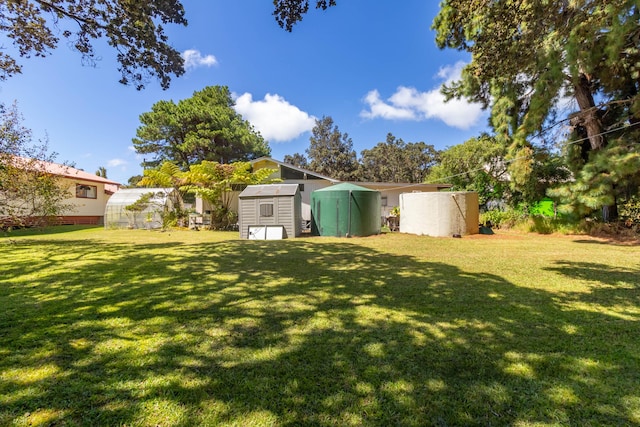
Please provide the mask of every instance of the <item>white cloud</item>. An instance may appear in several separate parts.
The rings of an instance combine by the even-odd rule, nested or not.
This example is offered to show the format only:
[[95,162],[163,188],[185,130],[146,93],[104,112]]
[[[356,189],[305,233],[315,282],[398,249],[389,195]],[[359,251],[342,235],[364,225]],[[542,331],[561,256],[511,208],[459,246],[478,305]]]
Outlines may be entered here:
[[189,49],[184,51],[181,55],[184,61],[184,66],[186,70],[187,70],[199,67],[210,67],[217,64],[217,59],[212,55],[208,55],[204,56],[197,50],[193,49]]
[[374,89],[367,94],[364,99],[365,103],[369,105],[370,110],[361,112],[361,116],[367,118],[375,118],[380,117],[385,119],[412,120],[416,120],[417,118],[413,110],[405,106],[397,105],[392,103],[392,105],[386,103],[381,99],[378,91]]
[[[377,118],[392,120],[410,120],[419,121],[429,119],[439,119],[449,126],[464,129],[468,129],[477,124],[482,114],[481,105],[470,103],[465,100],[452,99],[446,103],[439,87],[422,93],[413,87],[399,86],[394,94],[384,101],[377,90],[369,91],[363,100],[368,107],[360,113],[361,117],[372,119]],[[459,79],[461,71],[465,64],[460,61],[452,66],[442,67],[438,72],[437,77],[444,81],[444,83],[449,83]]]
[[253,101],[251,93],[245,93],[236,98],[236,103],[235,110],[242,115],[244,119],[248,120],[265,139],[271,142],[282,142],[291,140],[296,138],[303,133],[311,130],[315,125],[316,118],[301,110],[297,107],[291,104],[282,97],[276,94],[266,94],[263,100]]
[[444,80],[444,84],[449,84],[460,79],[462,70],[467,64],[462,61],[458,61],[453,65],[448,65],[440,68],[436,76],[443,80]]
[[123,166],[127,164],[127,161],[126,161],[122,159],[114,158],[116,159],[112,159],[107,162],[107,167],[116,167]]

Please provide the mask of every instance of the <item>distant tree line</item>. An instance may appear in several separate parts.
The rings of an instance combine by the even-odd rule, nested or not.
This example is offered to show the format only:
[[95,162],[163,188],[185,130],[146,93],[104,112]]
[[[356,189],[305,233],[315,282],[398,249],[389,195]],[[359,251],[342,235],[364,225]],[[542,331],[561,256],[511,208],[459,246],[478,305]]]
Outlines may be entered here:
[[346,133],[342,133],[331,117],[327,116],[317,119],[310,138],[310,143],[304,154],[300,153],[285,156],[282,161],[336,179],[344,181],[393,182],[402,183],[422,183],[434,165],[438,163],[439,153],[433,146],[423,142],[407,143],[389,133],[384,142],[380,142],[370,149],[363,150],[359,159],[353,147],[352,141]]

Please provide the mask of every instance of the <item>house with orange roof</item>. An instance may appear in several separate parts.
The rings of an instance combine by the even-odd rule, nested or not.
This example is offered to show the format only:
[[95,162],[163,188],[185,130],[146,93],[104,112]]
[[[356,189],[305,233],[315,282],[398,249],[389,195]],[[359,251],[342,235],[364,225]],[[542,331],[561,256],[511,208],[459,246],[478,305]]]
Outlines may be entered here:
[[69,192],[68,198],[64,202],[70,208],[55,218],[55,224],[66,225],[76,225],[80,224],[97,225],[103,225],[105,209],[108,200],[119,188],[121,184],[103,177],[72,167],[55,163],[37,160],[14,157],[14,165],[23,164],[27,167],[36,168],[40,171],[59,177],[59,184]]

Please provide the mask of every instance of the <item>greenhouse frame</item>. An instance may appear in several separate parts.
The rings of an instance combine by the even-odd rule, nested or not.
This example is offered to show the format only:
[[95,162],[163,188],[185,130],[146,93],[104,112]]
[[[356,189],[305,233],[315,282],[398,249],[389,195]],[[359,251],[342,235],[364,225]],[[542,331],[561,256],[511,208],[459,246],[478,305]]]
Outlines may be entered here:
[[[173,211],[176,204],[176,195],[174,189],[166,188],[134,188],[132,189],[121,189],[114,193],[108,201],[105,208],[104,221],[105,228],[156,229],[163,227],[163,218],[166,213]],[[148,201],[144,202],[144,195],[151,194]]]

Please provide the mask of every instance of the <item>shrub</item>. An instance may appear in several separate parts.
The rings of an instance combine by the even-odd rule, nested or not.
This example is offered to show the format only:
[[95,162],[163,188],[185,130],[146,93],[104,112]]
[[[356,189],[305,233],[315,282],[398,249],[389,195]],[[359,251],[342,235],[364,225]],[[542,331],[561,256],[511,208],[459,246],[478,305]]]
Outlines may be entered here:
[[588,230],[588,223],[584,221],[577,221],[566,218],[551,218],[543,216],[536,215],[530,216],[526,222],[524,231],[542,234],[550,234],[554,233],[569,234],[585,234]]
[[518,224],[526,221],[528,215],[521,211],[513,209],[506,210],[489,210],[480,214],[480,222],[488,226],[499,228],[512,228]]
[[618,208],[619,210],[619,218],[626,226],[631,227],[635,225],[640,225],[640,197],[636,196],[633,196],[619,204]]

